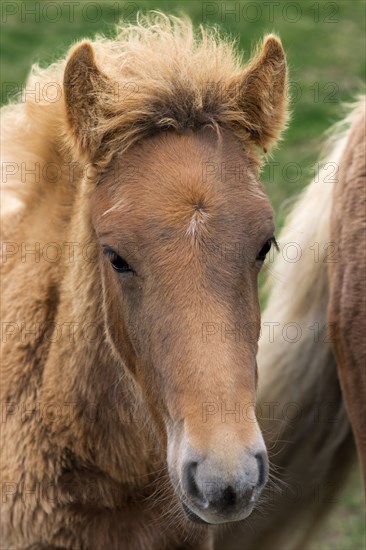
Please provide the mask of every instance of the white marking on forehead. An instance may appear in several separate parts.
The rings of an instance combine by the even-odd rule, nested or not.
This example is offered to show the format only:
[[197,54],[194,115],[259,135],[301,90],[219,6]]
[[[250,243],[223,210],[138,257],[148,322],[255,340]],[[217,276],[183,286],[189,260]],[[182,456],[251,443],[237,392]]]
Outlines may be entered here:
[[105,211],[104,212],[101,217],[106,216],[106,215],[115,211],[123,210],[127,210],[129,206],[127,202],[124,198],[120,198],[116,203]]
[[202,209],[196,206],[195,211],[191,219],[187,228],[186,233],[189,236],[194,236],[196,233],[197,229],[199,225],[204,224],[207,219],[210,215]]

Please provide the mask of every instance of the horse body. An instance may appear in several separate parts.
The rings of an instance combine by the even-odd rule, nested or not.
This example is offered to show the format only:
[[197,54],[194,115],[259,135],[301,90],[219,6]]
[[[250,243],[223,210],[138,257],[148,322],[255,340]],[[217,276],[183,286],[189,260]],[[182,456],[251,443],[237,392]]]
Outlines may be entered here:
[[[365,215],[364,204],[364,128],[365,98],[361,98],[346,117],[332,131],[326,147],[326,154],[319,164],[319,170],[313,181],[306,187],[290,213],[278,240],[282,249],[289,247],[299,250],[295,261],[289,261],[285,254],[278,254],[273,266],[268,301],[262,316],[262,335],[259,341],[258,358],[259,375],[258,400],[260,423],[267,445],[274,474],[274,481],[263,495],[262,508],[252,514],[249,529],[245,522],[218,536],[216,546],[218,550],[285,549],[303,549],[326,513],[337,500],[339,489],[343,486],[355,458],[352,429],[358,446],[361,466],[364,460],[362,449],[365,438],[364,416],[360,402],[364,397],[364,370],[363,366],[365,321],[363,294],[365,276],[363,251]],[[352,342],[354,347],[346,358],[344,351]],[[348,288],[339,283],[346,276]],[[352,265],[352,279],[348,274]],[[355,256],[354,244],[359,252]],[[290,330],[287,338],[286,327]]]
[[[5,415],[2,430],[2,545],[8,548],[149,548],[212,547],[212,533],[202,520],[213,523],[242,519],[251,512],[267,478],[267,456],[258,424],[253,414],[239,421],[231,409],[238,401],[254,408],[256,380],[256,356],[259,327],[257,276],[273,237],[273,212],[258,180],[259,161],[254,145],[266,148],[278,137],[286,118],[286,67],[279,39],[270,36],[249,66],[242,71],[230,46],[204,33],[201,43],[193,37],[190,23],[160,17],[153,23],[124,30],[120,40],[83,43],[73,50],[67,60],[33,76],[41,86],[53,82],[63,87],[61,101],[32,103],[5,108],[3,137],[7,145],[7,160],[40,170],[31,184],[21,186],[22,176],[10,170],[8,186],[19,202],[4,217],[3,305],[2,394]],[[249,328],[245,339],[228,336],[225,341],[211,337],[210,329],[218,323],[231,327],[242,316]],[[224,247],[238,244],[242,253],[225,255]],[[138,88],[131,95],[125,86],[131,81]],[[56,168],[57,181],[48,173]]]
[[333,198],[330,235],[331,242],[335,243],[338,249],[336,260],[329,265],[329,279],[330,293],[328,309],[328,320],[342,391],[354,434],[363,475],[364,489],[366,482],[366,339],[366,253],[365,245],[366,237],[366,204],[365,200],[366,164],[366,116],[365,101],[361,100],[353,115],[355,119],[352,126],[350,136],[339,167],[338,184],[335,188]]

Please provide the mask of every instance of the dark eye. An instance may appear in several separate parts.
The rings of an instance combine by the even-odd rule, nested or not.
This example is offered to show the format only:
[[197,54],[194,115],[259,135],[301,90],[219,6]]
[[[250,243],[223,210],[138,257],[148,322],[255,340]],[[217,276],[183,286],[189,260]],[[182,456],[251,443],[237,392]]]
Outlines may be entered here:
[[108,256],[112,266],[115,271],[119,273],[134,273],[134,271],[132,267],[120,256],[112,249],[110,248],[104,248],[103,252]]
[[273,243],[278,250],[278,246],[274,236],[273,236],[265,242],[258,254],[256,258],[257,262],[264,262],[266,256],[270,250]]

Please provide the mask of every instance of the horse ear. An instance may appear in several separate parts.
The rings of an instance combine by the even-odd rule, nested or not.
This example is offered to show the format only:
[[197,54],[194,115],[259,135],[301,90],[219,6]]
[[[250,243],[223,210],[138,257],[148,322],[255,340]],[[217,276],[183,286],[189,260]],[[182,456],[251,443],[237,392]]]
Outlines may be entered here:
[[66,65],[63,82],[68,130],[74,146],[82,157],[92,158],[100,144],[101,138],[97,131],[98,119],[102,109],[101,97],[105,96],[108,86],[108,79],[96,66],[93,48],[89,42],[84,41],[72,51]]
[[258,51],[237,82],[237,87],[239,98],[239,104],[242,109],[247,128],[252,139],[257,145],[265,150],[279,139],[281,133],[285,127],[288,118],[287,81],[287,68],[285,54],[280,39],[274,35],[267,35]]

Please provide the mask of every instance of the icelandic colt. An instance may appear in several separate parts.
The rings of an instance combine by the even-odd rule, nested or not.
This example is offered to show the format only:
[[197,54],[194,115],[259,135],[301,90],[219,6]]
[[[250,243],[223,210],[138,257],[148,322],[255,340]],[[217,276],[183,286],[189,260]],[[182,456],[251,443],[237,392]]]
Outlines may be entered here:
[[[251,61],[243,68],[233,46],[208,30],[196,36],[189,21],[154,15],[137,25],[122,27],[113,41],[101,38],[75,45],[65,60],[44,69],[35,68],[28,82],[29,89],[56,90],[54,99],[45,94],[3,109],[3,150],[7,176],[5,189],[14,196],[3,219],[3,324],[1,400],[4,405],[1,435],[2,507],[1,511],[1,548],[116,550],[213,548],[213,526],[241,520],[251,513],[267,480],[267,453],[254,410],[257,377],[256,356],[260,322],[257,287],[258,274],[274,239],[273,212],[258,178],[260,165],[259,150],[266,150],[277,141],[286,122],[286,61],[279,38],[269,34]],[[245,326],[238,338],[234,327]]]

